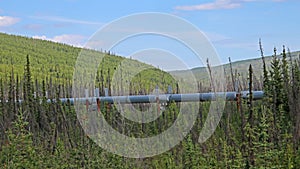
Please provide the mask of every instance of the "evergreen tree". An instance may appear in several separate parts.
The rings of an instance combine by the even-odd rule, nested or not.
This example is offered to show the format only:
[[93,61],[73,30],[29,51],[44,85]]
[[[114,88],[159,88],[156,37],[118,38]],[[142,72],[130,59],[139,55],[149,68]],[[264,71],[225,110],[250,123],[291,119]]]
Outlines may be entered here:
[[[282,123],[283,123],[282,126],[284,126],[285,130],[290,130],[290,125],[289,121],[290,121],[292,116],[290,113],[289,106],[290,108],[290,101],[288,98],[290,87],[290,83],[289,68],[288,64],[286,51],[285,46],[283,46],[282,59],[282,69],[283,82],[282,99],[282,103],[284,103],[282,106],[282,115],[280,116],[283,116]],[[283,131],[283,133],[287,132],[289,131]]]
[[277,51],[275,47],[274,49],[274,53],[273,58],[271,62],[270,79],[270,96],[272,108],[273,118],[273,124],[271,128],[273,129],[273,133],[272,134],[275,144],[279,146],[278,141],[279,143],[280,137],[280,123],[282,120],[281,111],[281,107],[283,103],[282,97],[283,89],[283,83],[281,67],[280,60],[278,59],[276,51]]

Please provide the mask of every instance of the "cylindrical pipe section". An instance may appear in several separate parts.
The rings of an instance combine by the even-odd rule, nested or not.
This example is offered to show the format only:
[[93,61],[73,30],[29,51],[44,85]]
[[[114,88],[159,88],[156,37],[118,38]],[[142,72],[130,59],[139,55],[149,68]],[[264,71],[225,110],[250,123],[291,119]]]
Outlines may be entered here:
[[[115,96],[93,97],[89,97],[88,100],[91,103],[95,102],[98,98],[102,103],[106,103],[113,104],[113,103],[120,104],[143,103],[156,103],[157,101],[157,96],[158,98],[160,103],[169,102],[196,102],[213,101],[217,99],[217,98],[224,99],[227,101],[233,101],[237,100],[237,92],[218,92],[214,93],[199,93],[177,94],[172,94],[150,95],[139,95],[119,96]],[[87,99],[85,98],[62,98],[61,101],[63,103],[67,101],[69,99],[71,104],[74,104],[74,101],[83,103]],[[262,99],[264,94],[263,91],[254,91],[252,93],[253,95],[253,99],[256,100]],[[245,99],[249,98],[249,92],[247,91],[242,91],[241,94],[241,99]]]
[[[213,101],[217,99],[215,98],[223,98],[227,101],[236,101],[238,92],[218,92],[214,93],[198,93],[176,94],[171,94],[149,95],[140,95],[118,96],[110,96],[96,97],[74,98],[62,98],[59,100],[63,103],[67,103],[68,99],[72,105],[76,102],[81,103],[85,103],[87,102],[91,104],[97,102],[97,98],[101,103],[105,103],[114,104],[112,103],[120,104],[143,103],[156,103],[157,101],[157,96],[160,103],[173,102],[196,102]],[[262,99],[264,95],[264,91],[254,91],[252,92],[253,98],[253,100],[257,100]],[[249,97],[249,91],[242,91],[243,92],[240,92],[242,100],[243,99],[248,99]],[[54,102],[57,100],[54,100],[48,99],[47,102]],[[19,100],[19,103],[22,103],[22,100]]]

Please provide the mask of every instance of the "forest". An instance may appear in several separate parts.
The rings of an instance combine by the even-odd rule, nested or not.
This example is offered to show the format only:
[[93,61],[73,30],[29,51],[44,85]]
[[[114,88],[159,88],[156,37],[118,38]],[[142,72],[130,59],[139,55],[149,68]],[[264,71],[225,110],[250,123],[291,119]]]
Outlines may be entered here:
[[[272,59],[266,60],[261,42],[259,44],[260,48],[261,75],[255,73],[251,64],[247,66],[246,78],[239,76],[238,70],[230,69],[226,71],[227,91],[246,90],[250,92],[249,98],[245,100],[239,99],[227,102],[221,120],[214,133],[205,143],[198,143],[198,137],[208,113],[210,102],[199,102],[199,113],[195,124],[192,129],[180,143],[170,150],[160,155],[144,158],[128,158],[113,154],[101,148],[86,135],[77,117],[73,106],[68,101],[65,105],[58,99],[72,97],[72,84],[73,68],[77,57],[81,49],[62,44],[0,33],[0,168],[161,168],[243,168],[247,169],[262,168],[299,168],[300,164],[300,91],[300,56],[293,58],[289,49],[283,46],[279,54],[275,47]],[[101,112],[112,127],[125,134],[132,137],[157,135],[165,130],[173,124],[177,117],[180,106],[176,103],[169,103],[163,111],[161,116],[153,122],[144,124],[136,123],[124,118],[115,106],[106,104],[101,107]],[[179,93],[177,82],[166,72],[132,59],[128,59],[132,65],[132,69],[124,70],[124,84],[128,83],[131,89],[129,94],[148,94],[158,87],[167,91],[167,87],[171,85],[174,93]],[[113,73],[125,58],[116,55],[108,51],[102,51],[105,55],[103,63],[99,67],[94,85],[100,89],[99,95],[104,96],[104,87],[113,92],[114,86],[111,82]],[[210,88],[207,81],[198,80],[198,93],[207,92]],[[264,90],[264,96],[263,100],[252,100],[251,92],[256,90]],[[137,74],[130,82],[126,78],[138,66],[149,68]],[[140,109],[147,109],[148,104],[137,104],[136,107]],[[97,54],[99,51],[90,50],[90,52]],[[51,98],[51,102],[46,101]]]

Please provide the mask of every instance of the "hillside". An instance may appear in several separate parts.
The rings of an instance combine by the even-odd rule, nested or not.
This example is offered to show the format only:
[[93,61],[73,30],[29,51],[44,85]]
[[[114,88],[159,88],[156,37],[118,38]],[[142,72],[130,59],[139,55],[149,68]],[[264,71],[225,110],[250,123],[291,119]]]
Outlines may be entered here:
[[[32,79],[43,80],[51,78],[54,82],[61,83],[72,81],[75,62],[82,49],[64,44],[57,43],[50,41],[36,39],[0,33],[0,78],[4,80],[9,77],[13,69],[15,77],[17,76],[22,77],[24,73],[24,67],[26,63],[26,56],[29,55],[31,69]],[[154,89],[156,85],[161,86],[162,83],[166,84],[171,84],[173,79],[166,73],[158,69],[135,60],[125,58],[120,56],[112,55],[108,51],[98,68],[98,76],[102,71],[104,84],[105,86],[108,78],[112,79],[115,71],[121,63],[125,62],[131,65],[126,67],[126,70],[123,70],[123,80],[127,82],[132,81],[134,82],[138,80],[142,82],[148,90]],[[132,75],[131,72],[136,72],[142,68],[147,68],[147,70],[139,72],[140,75]],[[98,51],[88,50],[95,56],[102,54]],[[126,79],[130,77],[134,76],[134,79]],[[108,71],[110,74],[108,77]]]
[[[249,65],[251,64],[253,68],[254,75],[257,79],[261,78],[262,74],[263,63],[261,58],[256,58],[254,59],[250,59],[233,62],[232,61],[232,65],[233,73],[237,72],[240,75],[238,76],[245,79],[248,77],[248,73]],[[208,78],[208,73],[206,67],[198,67],[190,70],[170,71],[169,73],[176,76],[182,77],[186,77],[187,72],[191,71],[194,75],[197,81],[206,82],[207,82]],[[290,59],[290,55],[293,59],[298,59],[300,55],[300,51],[296,51],[294,52],[289,53],[291,54],[287,54],[288,59]],[[230,64],[228,63],[223,65],[223,68],[227,77],[229,76],[231,71],[230,68]],[[265,56],[265,61],[268,68],[269,70],[273,56]],[[277,54],[277,58],[282,58],[282,54]]]
[[[4,80],[8,78],[13,70],[16,78],[16,76],[22,77],[24,73],[24,68],[26,61],[26,56],[29,55],[33,80],[34,79],[40,80],[39,81],[52,78],[53,81],[57,83],[71,82],[73,77],[74,66],[77,58],[82,49],[80,48],[64,44],[57,43],[50,41],[36,39],[19,36],[0,33],[0,78]],[[172,71],[168,74],[154,67],[147,65],[136,60],[129,59],[119,56],[113,55],[108,52],[101,63],[98,68],[98,74],[99,76],[102,71],[104,84],[107,88],[108,71],[110,73],[108,78],[113,79],[114,71],[118,68],[121,63],[130,63],[122,71],[123,76],[122,78],[123,82],[133,82],[133,87],[138,88],[145,85],[147,92],[151,92],[155,87],[157,85],[165,89],[167,85],[173,85],[174,88],[175,80],[170,75],[176,76],[179,81],[187,85],[193,85],[188,83],[194,81],[187,78],[193,78],[186,75],[187,71],[182,70],[178,71]],[[233,62],[232,66],[234,73],[238,72],[240,77],[247,78],[249,65],[252,65],[256,78],[260,78],[262,74],[262,61],[260,57],[255,59],[251,59]],[[208,85],[208,74],[205,67],[201,67],[191,69],[196,79],[204,84]],[[228,76],[230,73],[230,65],[226,63],[223,67]],[[273,56],[267,56],[265,59],[268,67],[269,66]],[[292,58],[298,58],[300,51],[291,53]],[[93,55],[103,54],[97,51],[89,50]],[[138,74],[133,73],[142,68],[147,68],[147,70],[142,71]],[[282,57],[279,53],[277,57]],[[135,77],[132,79],[129,77]],[[98,77],[98,82],[100,82]]]
[[[252,76],[251,70],[246,74],[251,62],[256,72],[261,71],[261,59],[236,62],[231,64],[244,78],[240,78],[240,89],[251,91],[261,89],[257,87],[263,83],[265,95],[263,100],[254,100],[250,94],[248,99],[241,99],[237,97],[236,101],[229,101],[225,103],[224,107],[212,104],[217,102],[189,102],[183,103],[165,102],[158,99],[157,103],[115,104],[96,102],[82,104],[75,106],[68,102],[63,103],[57,98],[72,97],[72,81],[75,61],[81,49],[62,44],[10,35],[0,34],[0,131],[0,168],[136,168],[245,168],[297,168],[300,164],[300,85],[300,75],[299,62],[289,63],[277,60],[269,69],[269,74],[262,78],[257,79]],[[98,69],[96,80],[96,85],[101,89],[108,87],[112,94],[123,95],[124,85],[129,85],[131,94],[143,94],[151,92],[158,85],[166,89],[169,84],[175,84],[174,79],[167,73],[140,62],[112,55],[107,54]],[[192,69],[200,82],[198,88],[198,92],[207,92],[207,88],[201,85],[210,81],[203,79],[208,76],[204,68]],[[197,82],[189,81],[190,75],[179,80],[177,93],[183,93],[192,88],[188,86],[181,86],[180,82],[184,81],[183,85],[197,85]],[[85,60],[79,63],[85,66],[75,71],[85,71],[94,67]],[[92,56],[91,60],[97,59],[101,53],[93,50],[87,50],[87,56]],[[140,142],[115,135],[116,132],[131,138],[139,138],[147,141]],[[114,77],[120,65],[124,66],[120,72],[122,76]],[[228,77],[230,76],[229,65],[224,66]],[[77,91],[85,94],[85,88],[80,86]],[[228,87],[233,86],[230,80],[224,84]],[[184,75],[187,71],[178,71],[174,73]],[[149,68],[138,73],[140,67]],[[81,80],[89,76],[86,75],[77,77]],[[207,140],[200,142],[203,138],[203,131]],[[106,145],[101,144],[103,137]],[[168,139],[163,139],[165,132]],[[271,58],[267,56],[268,65]],[[48,102],[47,98],[56,100]],[[103,96],[103,90],[98,93]],[[292,56],[298,56],[297,52]],[[150,152],[150,155],[144,154]]]

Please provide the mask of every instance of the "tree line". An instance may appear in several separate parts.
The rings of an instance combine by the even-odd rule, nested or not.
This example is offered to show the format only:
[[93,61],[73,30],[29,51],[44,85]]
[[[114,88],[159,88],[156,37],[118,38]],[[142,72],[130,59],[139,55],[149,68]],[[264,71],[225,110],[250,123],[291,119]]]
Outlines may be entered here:
[[[115,155],[96,145],[84,132],[77,118],[74,108],[69,102],[62,104],[58,98],[71,96],[72,83],[66,81],[62,82],[54,78],[33,78],[32,73],[31,56],[25,56],[24,70],[21,76],[12,68],[8,77],[1,75],[0,82],[0,162],[1,168],[130,168],[297,168],[300,164],[299,138],[300,134],[300,84],[300,60],[292,58],[288,49],[283,46],[282,53],[278,55],[275,47],[270,67],[266,66],[262,45],[261,46],[261,58],[263,63],[262,72],[262,77],[256,77],[250,64],[247,78],[241,77],[231,69],[230,72],[226,72],[228,90],[249,90],[250,94],[248,100],[243,100],[238,97],[237,101],[227,102],[220,122],[214,134],[204,143],[198,143],[198,137],[208,113],[210,102],[200,102],[198,118],[192,129],[181,143],[165,153],[153,157],[132,159]],[[159,118],[148,124],[139,124],[124,118],[114,105],[102,105],[101,111],[110,125],[122,133],[134,137],[145,137],[159,134],[172,125],[176,119],[181,105],[174,103],[169,103]],[[141,78],[137,75],[131,94],[148,94],[157,85],[165,89],[170,83],[174,88],[174,92],[180,92],[176,87],[176,82],[165,76],[155,84]],[[111,91],[113,86],[109,85],[111,80],[111,71],[98,71],[95,85],[102,89],[106,86]],[[265,92],[264,100],[253,100],[252,91],[261,89]],[[206,92],[210,86],[204,86],[205,82],[198,81],[198,92]],[[146,104],[136,104],[137,109],[146,110],[150,107]],[[103,95],[103,90],[100,90],[100,95]],[[51,102],[46,101],[51,98]]]

